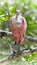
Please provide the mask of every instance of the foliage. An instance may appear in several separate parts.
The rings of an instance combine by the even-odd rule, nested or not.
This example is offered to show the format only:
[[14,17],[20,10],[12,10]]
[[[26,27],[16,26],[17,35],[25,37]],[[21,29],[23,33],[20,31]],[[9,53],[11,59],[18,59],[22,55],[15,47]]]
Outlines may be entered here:
[[[37,6],[36,3],[34,3],[32,1],[28,0],[26,1],[26,0],[16,0],[15,3],[12,5],[11,4],[9,5],[9,3],[8,2],[5,3],[4,4],[3,6],[2,5],[0,6],[0,26],[1,26],[1,29],[6,29],[6,28],[9,28],[9,25],[8,24],[9,24],[9,19],[10,19],[10,17],[12,17],[13,15],[15,15],[16,9],[20,9],[21,10],[22,14],[26,19],[28,25],[28,27],[27,27],[27,35],[31,35],[32,36],[31,33],[36,36],[37,35]],[[11,6],[10,6],[11,5]],[[5,25],[6,25],[6,26]],[[4,27],[3,27],[4,26]],[[31,33],[30,32],[31,32]]]
[[[13,4],[11,3],[10,5],[9,2],[5,2],[2,6],[0,1],[0,28],[4,30],[10,31],[10,27],[9,27],[9,20],[10,20],[10,17],[14,16],[16,12],[16,9],[20,9],[23,16],[25,17],[26,20],[28,25],[27,27],[27,32],[26,35],[29,35],[34,37],[37,37],[37,4],[33,2],[32,0],[16,0],[14,1],[15,3]],[[37,52],[36,53],[34,53],[34,55],[26,55],[23,57],[24,58],[24,62],[22,63],[22,61],[21,61],[20,62],[18,61],[18,63],[15,62],[15,61],[12,62],[11,60],[10,63],[13,63],[14,65],[18,65],[18,64],[26,65],[27,64],[27,65],[32,65],[33,64],[33,65],[37,65]],[[2,40],[0,39],[0,41],[1,43],[0,44],[1,46],[4,46],[4,48],[5,50],[9,50],[8,46],[6,41],[3,41],[3,39]],[[31,46],[33,46],[34,43],[33,44],[31,44],[32,42],[28,41],[26,43],[25,47],[30,48]],[[9,41],[9,43],[11,43],[12,44],[12,39],[9,38],[8,36],[7,39]],[[4,57],[3,55],[0,55],[0,59]],[[25,59],[26,59],[26,63],[25,63]],[[27,62],[27,61],[29,61]],[[28,63],[28,62],[30,62]],[[5,44],[6,43],[6,44]],[[23,46],[23,45],[22,45]],[[34,46],[35,46],[35,45]],[[3,47],[2,47],[3,48]],[[36,63],[35,63],[36,62]],[[7,65],[8,65],[8,64]],[[11,64],[12,65],[12,64]]]

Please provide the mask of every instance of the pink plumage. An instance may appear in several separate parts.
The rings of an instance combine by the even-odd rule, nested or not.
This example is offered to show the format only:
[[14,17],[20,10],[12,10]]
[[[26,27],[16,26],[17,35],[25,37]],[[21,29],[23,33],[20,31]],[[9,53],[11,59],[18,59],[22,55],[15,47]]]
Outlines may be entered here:
[[[25,17],[21,17],[21,24],[19,24],[19,25],[13,22],[14,16],[12,19],[11,17],[10,23],[10,27],[13,34],[14,38],[17,42],[21,42],[20,43],[24,41],[24,35],[26,32],[27,24],[25,19],[23,18]],[[19,19],[19,21],[20,21],[20,20]]]

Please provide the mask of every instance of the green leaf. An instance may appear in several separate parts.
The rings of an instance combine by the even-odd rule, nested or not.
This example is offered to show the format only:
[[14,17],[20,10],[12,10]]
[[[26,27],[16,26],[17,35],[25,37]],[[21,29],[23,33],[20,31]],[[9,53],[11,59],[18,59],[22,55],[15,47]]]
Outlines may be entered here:
[[11,12],[14,13],[16,12],[17,4],[15,4],[12,8]]

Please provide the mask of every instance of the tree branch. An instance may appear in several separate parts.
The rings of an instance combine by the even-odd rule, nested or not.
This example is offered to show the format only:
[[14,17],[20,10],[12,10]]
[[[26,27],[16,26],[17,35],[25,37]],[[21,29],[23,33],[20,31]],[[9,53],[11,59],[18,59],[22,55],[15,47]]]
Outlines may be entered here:
[[37,51],[37,49],[22,49],[19,54],[18,51],[14,53],[9,55],[9,56],[4,58],[0,60],[0,64],[1,63],[5,62],[10,61],[18,57],[19,59],[19,57],[24,55],[26,53],[32,53],[36,51]]
[[[19,54],[18,51],[9,55],[9,57],[3,58],[4,59],[0,60],[0,63],[8,61],[15,58],[16,56],[16,58],[20,56],[25,54],[26,53],[32,53],[36,51],[37,51],[37,49],[29,49],[23,48],[22,51],[21,49]],[[1,30],[0,31],[0,38],[4,37],[5,35],[10,36],[12,37],[12,33],[10,32],[5,31]],[[37,43],[37,38],[29,37],[31,36],[26,36],[25,39],[30,41],[35,42]]]
[[[4,37],[6,35],[12,37],[12,33],[7,31],[0,30],[0,38]],[[33,41],[31,42],[36,42],[37,44],[37,38],[34,38],[30,36],[26,36],[25,39],[26,40]]]

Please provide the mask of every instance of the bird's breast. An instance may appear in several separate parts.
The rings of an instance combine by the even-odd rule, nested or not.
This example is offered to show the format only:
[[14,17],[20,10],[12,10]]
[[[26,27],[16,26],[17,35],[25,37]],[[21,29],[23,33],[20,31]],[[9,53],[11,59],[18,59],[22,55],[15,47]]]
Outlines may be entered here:
[[16,21],[12,22],[12,25],[16,27],[20,27],[22,24],[22,22],[20,21]]

